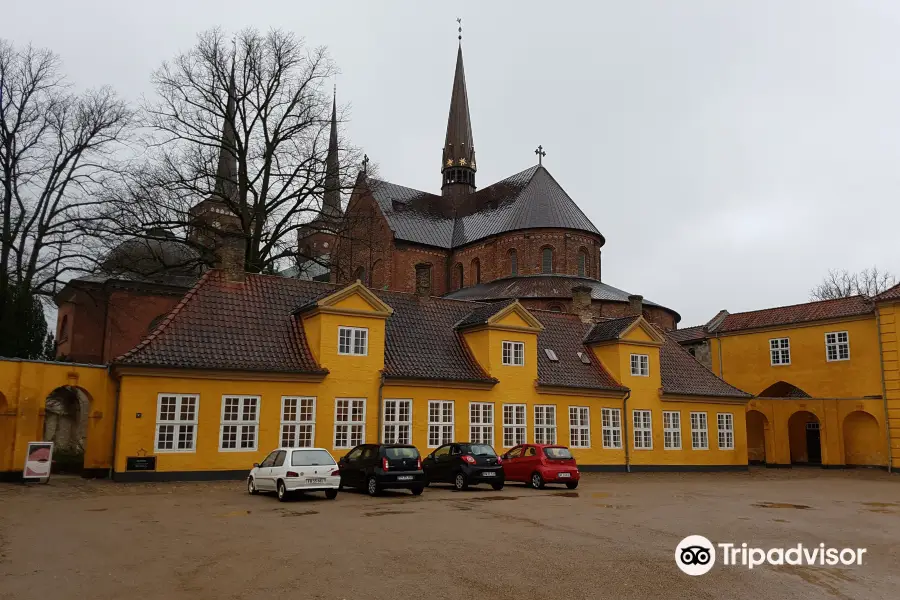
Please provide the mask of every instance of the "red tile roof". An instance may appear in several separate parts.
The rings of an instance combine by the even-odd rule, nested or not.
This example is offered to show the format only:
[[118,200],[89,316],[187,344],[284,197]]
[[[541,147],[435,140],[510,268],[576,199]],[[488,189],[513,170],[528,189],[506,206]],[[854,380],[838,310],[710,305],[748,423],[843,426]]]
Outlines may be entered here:
[[679,343],[689,343],[705,339],[708,336],[706,326],[700,325],[667,331],[666,334]]
[[851,297],[806,303],[727,315],[719,326],[713,329],[711,333],[737,331],[810,322],[822,320],[835,319],[857,316],[872,313],[874,307],[865,296],[853,296]]
[[688,395],[694,396],[744,398],[749,399],[751,395],[725,382],[693,357],[675,340],[667,336],[666,343],[660,347],[661,377],[662,388],[664,394]]
[[900,300],[900,283],[874,297],[875,301]]

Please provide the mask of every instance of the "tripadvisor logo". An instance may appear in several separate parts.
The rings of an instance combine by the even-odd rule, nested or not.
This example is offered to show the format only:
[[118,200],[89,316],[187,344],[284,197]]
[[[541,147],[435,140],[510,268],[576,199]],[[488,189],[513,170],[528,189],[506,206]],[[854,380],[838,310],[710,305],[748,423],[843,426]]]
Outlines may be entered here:
[[867,548],[840,548],[826,547],[824,543],[812,547],[801,544],[787,548],[779,547],[766,549],[751,547],[746,543],[723,543],[713,544],[709,539],[699,535],[691,535],[680,541],[675,550],[675,562],[681,571],[692,576],[703,575],[710,571],[716,562],[717,555],[716,548],[721,551],[721,565],[726,566],[741,566],[750,569],[763,565],[802,565],[811,566],[862,565]]

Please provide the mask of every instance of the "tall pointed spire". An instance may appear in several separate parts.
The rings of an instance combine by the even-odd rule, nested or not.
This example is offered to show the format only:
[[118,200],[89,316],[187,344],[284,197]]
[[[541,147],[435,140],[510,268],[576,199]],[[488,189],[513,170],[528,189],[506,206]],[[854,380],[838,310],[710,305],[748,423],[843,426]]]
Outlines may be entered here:
[[475,192],[475,175],[476,169],[474,145],[468,102],[460,35],[453,86],[452,90],[445,143],[442,154],[442,169],[443,178],[442,191],[444,196],[460,197]]
[[214,193],[219,200],[234,200],[237,195],[238,185],[237,146],[235,126],[236,110],[235,56],[233,56],[228,88],[228,94],[216,175],[216,181]]
[[326,174],[324,184],[325,191],[322,212],[326,218],[337,218],[341,216],[340,174],[338,152],[338,139],[336,109],[336,86],[335,88],[331,120],[329,144],[326,160]]

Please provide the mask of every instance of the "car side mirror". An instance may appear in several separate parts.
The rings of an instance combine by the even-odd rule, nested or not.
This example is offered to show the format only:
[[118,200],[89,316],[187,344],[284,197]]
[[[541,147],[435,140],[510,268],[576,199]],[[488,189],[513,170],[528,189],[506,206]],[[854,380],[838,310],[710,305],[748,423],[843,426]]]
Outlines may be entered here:
[[258,468],[259,467],[259,463],[255,462],[254,461],[253,466],[254,468]]

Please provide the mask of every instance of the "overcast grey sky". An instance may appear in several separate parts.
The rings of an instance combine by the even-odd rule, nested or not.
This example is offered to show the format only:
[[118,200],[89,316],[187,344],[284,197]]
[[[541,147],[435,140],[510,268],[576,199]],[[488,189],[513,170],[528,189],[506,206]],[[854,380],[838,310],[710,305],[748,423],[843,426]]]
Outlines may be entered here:
[[1,0],[0,37],[51,48],[61,55],[70,78],[81,88],[109,84],[134,102],[151,92],[149,75],[161,62],[192,46],[196,33],[218,25],[230,31],[249,26],[291,29],[313,45],[327,45],[342,74],[337,78],[339,102],[350,106],[347,135],[379,165],[380,175],[393,182],[430,191],[440,189],[439,167],[456,50],[455,17],[464,18],[463,46],[481,187],[533,165],[538,143],[547,150],[546,166],[606,237],[603,281],[679,310],[683,327],[707,321],[720,308],[736,311],[807,301],[809,289],[831,268],[860,269],[874,265],[900,273],[900,65],[900,2],[746,1],[516,2],[352,2],[178,1],[133,2]]

